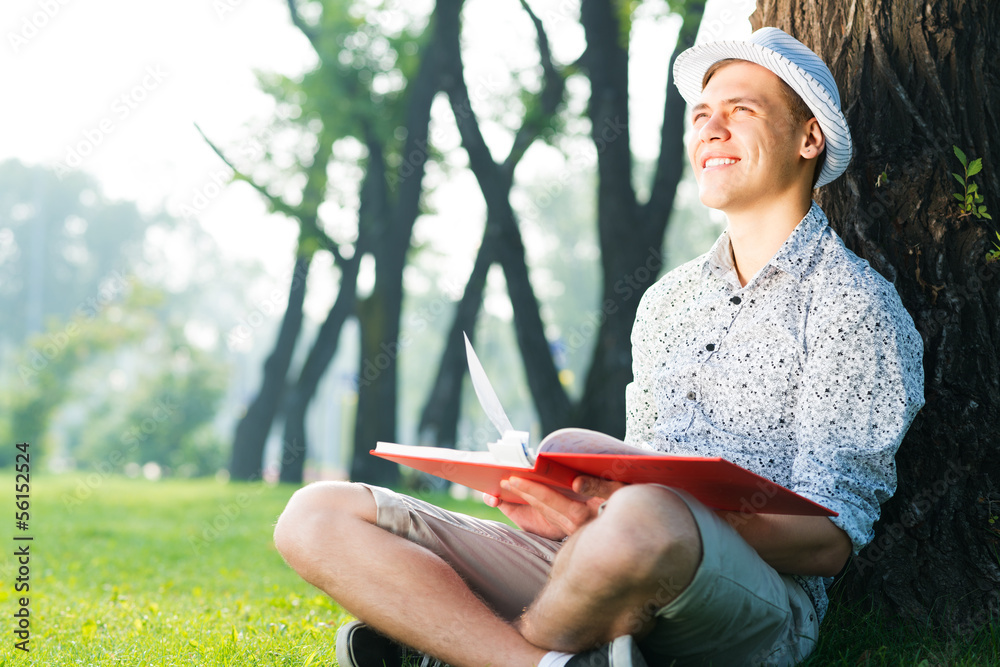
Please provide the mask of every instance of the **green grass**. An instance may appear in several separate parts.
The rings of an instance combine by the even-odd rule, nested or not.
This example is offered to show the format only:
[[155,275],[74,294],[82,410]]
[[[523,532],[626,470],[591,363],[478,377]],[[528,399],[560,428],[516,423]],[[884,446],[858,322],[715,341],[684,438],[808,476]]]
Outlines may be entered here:
[[[0,665],[87,666],[122,665],[335,666],[333,639],[337,627],[349,618],[341,608],[298,578],[282,561],[271,544],[271,527],[294,488],[253,484],[222,484],[211,480],[149,482],[101,477],[33,477],[30,531],[31,541],[31,650],[28,655],[14,649],[13,614],[16,610],[13,516],[0,529],[4,542],[0,584]],[[976,638],[959,642],[930,639],[923,628],[888,629],[874,614],[837,606],[823,625],[819,652],[805,664],[815,667],[830,665],[1000,665],[1000,631],[989,627]],[[455,508],[494,516],[493,511],[480,504],[449,502]],[[7,471],[0,479],[13,505],[13,478]]]

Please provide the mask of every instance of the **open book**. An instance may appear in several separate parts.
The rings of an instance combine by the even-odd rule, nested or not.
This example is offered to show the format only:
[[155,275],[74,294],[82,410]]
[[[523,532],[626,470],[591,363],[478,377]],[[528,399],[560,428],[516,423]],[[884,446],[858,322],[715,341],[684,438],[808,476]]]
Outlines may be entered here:
[[681,457],[633,447],[611,436],[586,429],[568,428],[555,431],[543,439],[535,451],[528,446],[528,433],[512,428],[469,342],[466,338],[471,377],[481,404],[501,434],[501,439],[488,445],[488,451],[470,451],[379,442],[372,454],[495,496],[510,502],[522,502],[518,497],[502,491],[499,483],[513,475],[544,483],[574,497],[572,482],[579,474],[628,483],[658,483],[687,491],[706,505],[714,509],[756,513],[835,516],[835,512],[720,457]]

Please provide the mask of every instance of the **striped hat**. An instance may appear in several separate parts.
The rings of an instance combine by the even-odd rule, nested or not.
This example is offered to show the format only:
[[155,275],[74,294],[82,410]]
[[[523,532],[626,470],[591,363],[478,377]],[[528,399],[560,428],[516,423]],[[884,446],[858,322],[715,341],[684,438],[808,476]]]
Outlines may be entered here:
[[848,123],[841,110],[840,97],[836,83],[827,65],[808,47],[778,28],[766,27],[758,30],[745,40],[710,42],[687,49],[676,58],[673,70],[674,81],[688,105],[697,104],[700,99],[705,72],[716,62],[730,58],[753,62],[768,69],[784,81],[800,96],[815,115],[823,133],[826,144],[826,158],[816,184],[817,187],[827,184],[842,174],[850,161],[852,154],[852,142]]

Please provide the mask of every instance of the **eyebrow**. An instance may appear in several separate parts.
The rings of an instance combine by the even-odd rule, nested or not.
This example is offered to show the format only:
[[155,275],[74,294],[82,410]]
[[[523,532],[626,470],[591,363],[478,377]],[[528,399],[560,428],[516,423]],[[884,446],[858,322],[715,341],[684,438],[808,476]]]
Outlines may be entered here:
[[[730,106],[742,104],[747,104],[758,107],[765,107],[766,105],[760,99],[746,96],[740,96],[725,99],[718,102],[722,106]],[[703,109],[709,108],[708,104],[703,101],[692,108],[691,113],[693,114]]]

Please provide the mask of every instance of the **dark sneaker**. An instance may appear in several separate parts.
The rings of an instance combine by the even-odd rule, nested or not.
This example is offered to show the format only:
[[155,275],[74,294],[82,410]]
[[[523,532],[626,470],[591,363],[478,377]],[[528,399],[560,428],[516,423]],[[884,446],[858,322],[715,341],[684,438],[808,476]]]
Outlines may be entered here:
[[337,660],[340,667],[440,667],[442,663],[429,657],[406,648],[360,621],[355,620],[343,626],[338,630],[335,643]]
[[387,637],[378,633],[361,621],[353,621],[339,628],[336,637],[336,656],[340,667],[402,667],[404,663],[405,651],[403,647]]
[[610,643],[600,648],[573,656],[568,662],[566,667],[648,667],[646,662],[635,643],[631,635],[625,635],[615,639]]

